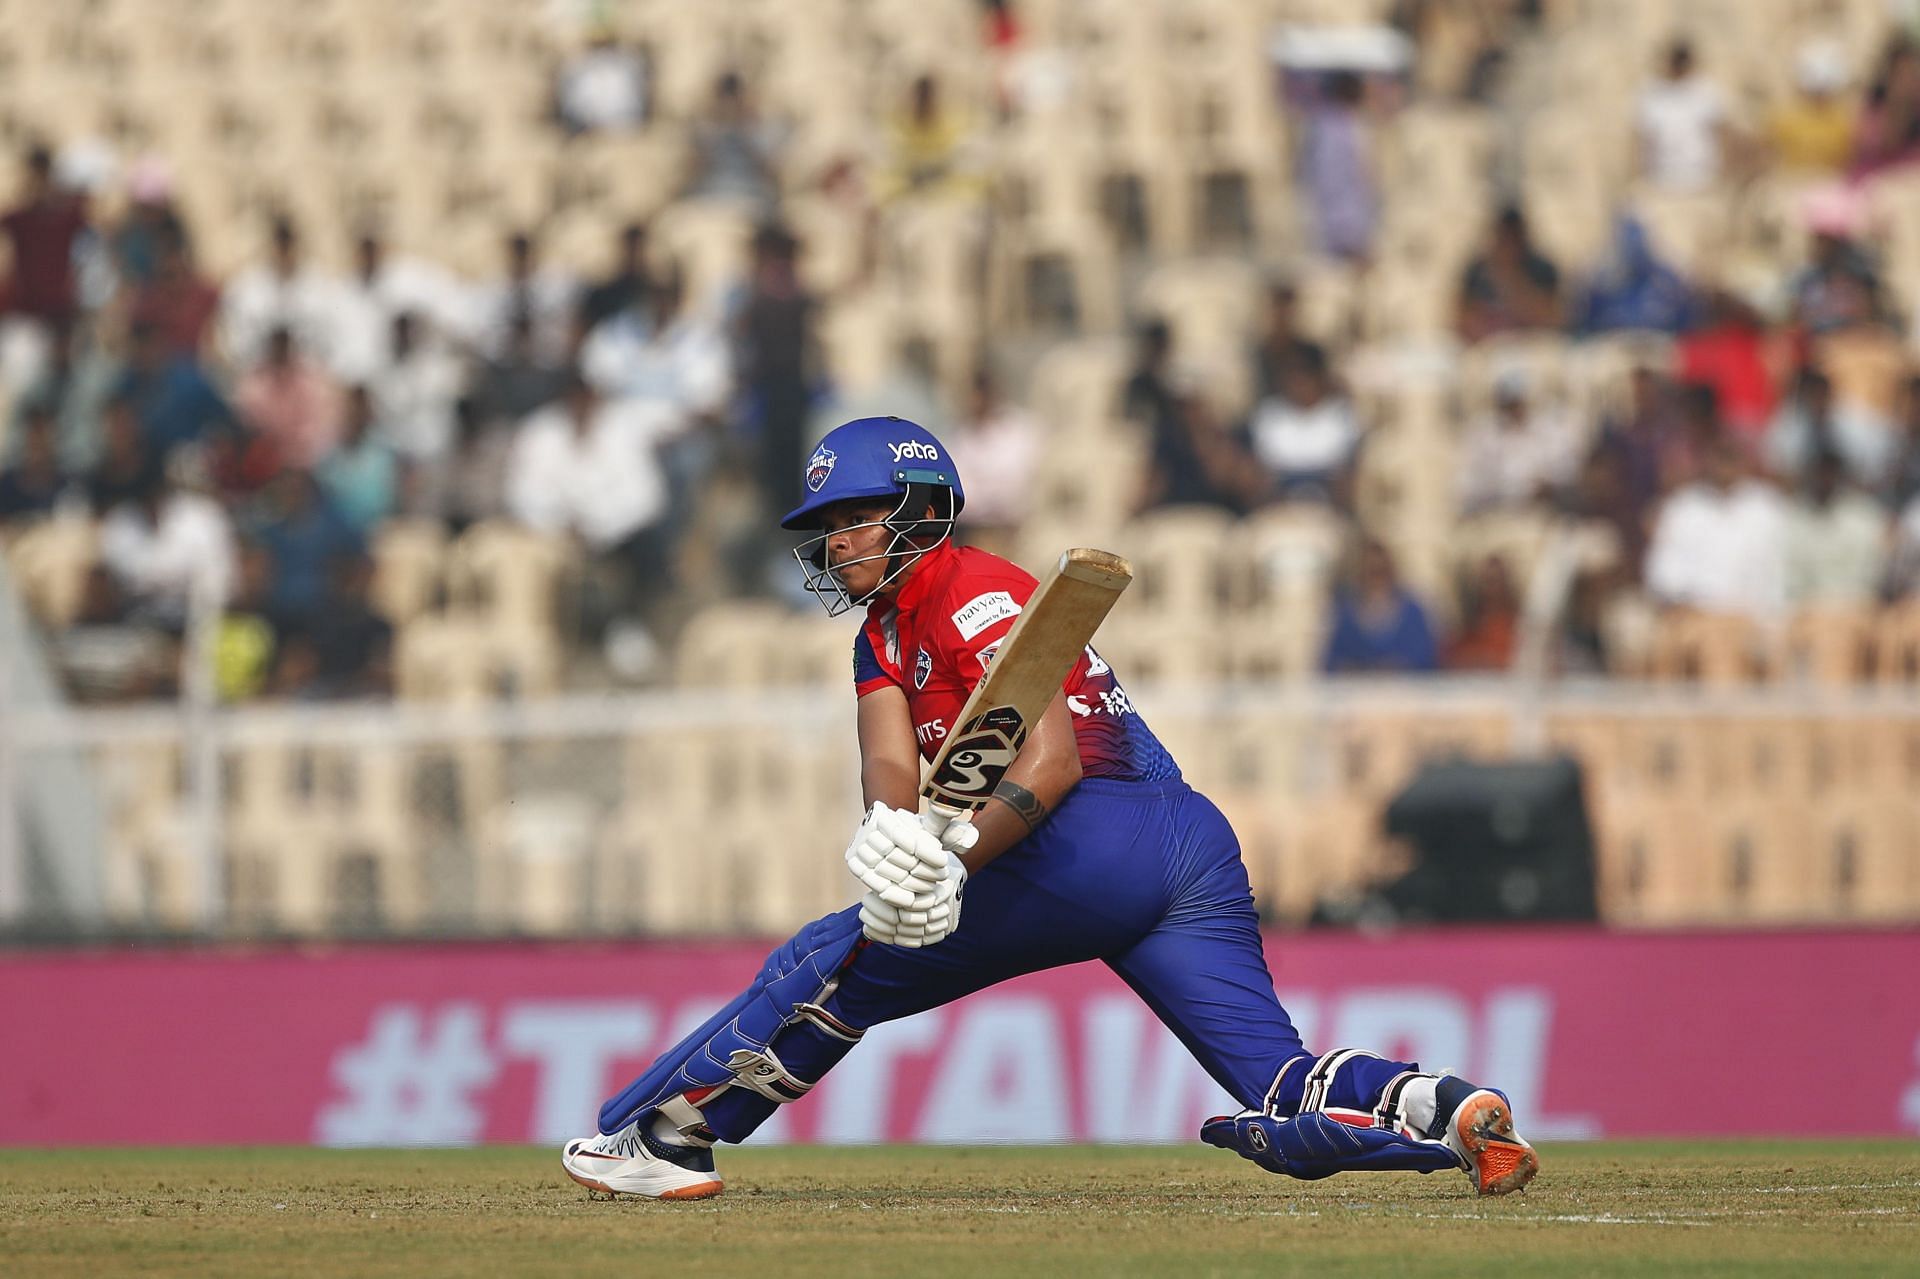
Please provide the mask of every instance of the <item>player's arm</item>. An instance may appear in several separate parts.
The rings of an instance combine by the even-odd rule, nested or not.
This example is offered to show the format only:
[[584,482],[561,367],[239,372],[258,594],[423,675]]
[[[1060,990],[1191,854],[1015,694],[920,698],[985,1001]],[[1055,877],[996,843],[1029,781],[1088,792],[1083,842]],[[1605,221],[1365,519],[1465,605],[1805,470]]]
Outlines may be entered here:
[[1083,774],[1072,717],[1063,692],[1056,694],[986,805],[973,815],[973,823],[979,834],[977,842],[961,856],[970,874],[978,871],[1037,828],[1079,782]]
[[921,762],[905,691],[895,685],[886,685],[861,696],[857,703],[857,729],[861,758],[861,777],[864,809],[870,810],[876,802],[895,808],[914,810],[919,806],[918,792]]

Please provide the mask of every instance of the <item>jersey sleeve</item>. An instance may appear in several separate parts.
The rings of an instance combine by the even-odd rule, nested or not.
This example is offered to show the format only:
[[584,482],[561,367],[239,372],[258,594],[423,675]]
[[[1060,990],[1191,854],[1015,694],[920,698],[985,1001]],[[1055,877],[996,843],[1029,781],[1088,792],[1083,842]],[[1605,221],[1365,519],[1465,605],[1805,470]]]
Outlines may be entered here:
[[870,635],[864,627],[856,635],[853,648],[853,673],[856,697],[862,697],[883,687],[899,685],[897,681],[883,668],[875,652]]

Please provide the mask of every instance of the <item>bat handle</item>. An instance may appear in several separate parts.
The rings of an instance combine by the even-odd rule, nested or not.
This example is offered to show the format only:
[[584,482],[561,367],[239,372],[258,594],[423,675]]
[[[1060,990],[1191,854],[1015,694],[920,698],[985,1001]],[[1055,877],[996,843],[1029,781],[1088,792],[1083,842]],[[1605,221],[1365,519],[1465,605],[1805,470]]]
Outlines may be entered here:
[[952,806],[935,801],[929,804],[929,814],[928,827],[936,837],[943,835],[949,825],[965,813],[965,809]]

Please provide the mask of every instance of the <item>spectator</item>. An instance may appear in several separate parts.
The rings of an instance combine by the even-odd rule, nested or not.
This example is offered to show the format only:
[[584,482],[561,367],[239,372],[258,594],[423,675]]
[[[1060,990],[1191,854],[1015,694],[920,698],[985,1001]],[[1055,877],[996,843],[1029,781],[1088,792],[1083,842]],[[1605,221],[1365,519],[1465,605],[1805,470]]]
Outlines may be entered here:
[[1642,88],[1636,110],[1641,173],[1656,187],[1677,193],[1702,191],[1712,186],[1720,177],[1729,140],[1728,111],[1725,98],[1717,84],[1697,72],[1692,47],[1684,40],[1675,41],[1667,51],[1664,77]]
[[1588,336],[1624,330],[1638,330],[1676,333],[1685,328],[1691,319],[1692,299],[1690,288],[1680,274],[1656,257],[1643,224],[1630,215],[1622,215],[1616,220],[1614,241],[1610,256],[1590,283],[1572,323],[1578,333]]
[[103,517],[125,502],[136,500],[158,488],[162,480],[161,459],[147,444],[132,401],[124,397],[115,397],[106,407],[103,425],[103,445],[100,456],[85,478],[84,486],[93,515]]
[[1254,387],[1257,399],[1263,400],[1280,396],[1289,374],[1299,364],[1313,360],[1325,364],[1325,354],[1320,346],[1302,336],[1297,327],[1298,292],[1291,281],[1281,280],[1272,282],[1267,290],[1265,327],[1253,354]]
[[1920,52],[1906,36],[1899,36],[1886,47],[1879,73],[1869,88],[1854,143],[1852,173],[1858,179],[1910,162],[1920,155]]
[[1799,372],[1793,396],[1781,403],[1766,432],[1764,455],[1769,469],[1776,475],[1788,479],[1806,473],[1816,456],[1831,452],[1841,456],[1858,483],[1878,488],[1886,479],[1894,462],[1895,440],[1885,421],[1872,414],[1836,405],[1831,380],[1817,367],[1808,365]]
[[1879,504],[1849,482],[1845,459],[1832,451],[1822,451],[1813,457],[1803,495],[1788,509],[1783,536],[1787,602],[1794,607],[1825,604],[1868,604],[1874,600],[1882,582],[1886,518]]
[[247,430],[270,441],[284,465],[304,469],[315,467],[339,442],[345,404],[339,387],[320,365],[298,350],[292,330],[278,327],[269,337],[265,360],[241,378],[235,390],[236,407]]
[[160,224],[154,235],[154,263],[150,278],[134,291],[129,307],[129,319],[132,325],[150,327],[158,336],[163,351],[172,358],[200,361],[208,332],[219,312],[222,297],[218,287],[198,274],[184,227],[175,219]]
[[1687,382],[1714,387],[1723,427],[1730,430],[1750,457],[1758,457],[1760,439],[1766,431],[1775,406],[1774,386],[1768,364],[1767,337],[1761,318],[1747,305],[1724,290],[1709,291],[1699,324],[1682,338],[1675,349],[1680,375]]
[[96,337],[97,326],[77,325],[70,328],[64,340],[50,343],[50,358],[37,377],[25,384],[15,399],[12,417],[17,421],[33,408],[45,408],[56,420],[56,439],[63,469],[73,473],[86,472],[99,458],[105,407],[121,385],[124,371],[117,351],[106,348]]
[[[1678,430],[1671,440],[1664,456],[1662,482],[1663,496],[1699,479],[1706,469],[1708,455],[1724,441],[1740,451],[1740,442],[1727,440],[1720,418],[1717,392],[1712,386],[1698,383],[1681,383],[1676,392]],[[1742,466],[1750,464],[1752,459],[1742,452]]]
[[603,26],[594,31],[586,47],[571,57],[559,71],[555,92],[556,113],[563,127],[571,134],[606,131],[617,132],[641,128],[648,120],[651,83],[650,61],[644,47],[624,47],[613,30]]
[[585,376],[607,397],[645,399],[669,405],[684,418],[717,420],[731,393],[731,356],[723,329],[707,313],[686,304],[682,277],[676,268],[658,279],[647,302],[626,309],[602,321],[582,343],[580,363]]
[[643,317],[651,327],[654,284],[647,259],[649,235],[647,223],[633,222],[623,227],[620,234],[617,267],[612,275],[589,288],[582,297],[577,325],[578,332],[583,335],[590,333],[600,323],[622,313],[632,313]]
[[604,401],[589,382],[575,374],[561,401],[526,419],[517,432],[508,469],[507,501],[510,514],[529,527],[548,533],[575,533],[597,552],[613,552],[647,532],[665,509],[667,494],[655,451],[660,441],[661,416],[650,407]]
[[1299,171],[1313,215],[1320,251],[1328,256],[1353,261],[1366,259],[1379,215],[1379,200],[1371,170],[1371,135],[1364,113],[1365,89],[1359,74],[1341,69],[1327,75],[1308,114]]
[[962,114],[943,102],[938,82],[931,74],[921,74],[912,81],[905,108],[896,114],[890,125],[890,157],[879,183],[879,198],[884,201],[910,196],[936,197],[969,194],[972,186],[966,166],[966,147],[972,127]]
[[451,446],[454,432],[454,404],[463,390],[464,368],[452,354],[422,331],[425,327],[417,313],[403,310],[394,315],[389,324],[389,346],[383,368],[368,386],[382,440],[408,464],[431,465],[443,462]]
[[1354,580],[1336,591],[1331,629],[1323,657],[1323,668],[1328,674],[1415,673],[1434,672],[1438,667],[1437,645],[1426,607],[1400,583],[1392,555],[1381,542],[1368,538],[1360,547]]
[[527,419],[517,431],[507,470],[507,507],[512,517],[540,532],[575,535],[587,546],[602,579],[604,596],[589,628],[595,630],[653,596],[668,578],[662,522],[670,497],[658,450],[675,425],[670,413],[644,401],[604,402],[585,377],[574,374],[562,400]]
[[272,684],[279,647],[279,632],[270,605],[272,561],[265,549],[250,543],[240,551],[238,586],[216,629],[213,644],[214,683],[219,700],[229,704],[252,700],[267,693]]
[[241,373],[251,370],[267,356],[272,333],[283,328],[291,333],[298,348],[324,360],[332,357],[331,345],[339,323],[339,288],[336,282],[305,265],[299,235],[292,220],[282,214],[271,223],[271,249],[268,263],[247,267],[229,282],[222,299],[221,342],[228,364]]
[[1509,206],[1498,215],[1488,246],[1471,261],[1464,274],[1458,309],[1458,328],[1463,339],[1471,343],[1504,332],[1560,327],[1559,270],[1532,246],[1525,218],[1518,208]]
[[482,355],[496,359],[507,352],[517,324],[527,322],[536,360],[554,368],[570,359],[574,334],[575,285],[565,272],[539,265],[536,241],[529,232],[514,232],[506,241],[507,271],[503,280],[480,289],[477,308]]
[[1283,376],[1280,395],[1264,399],[1257,405],[1249,425],[1250,447],[1277,499],[1338,503],[1346,500],[1350,472],[1361,441],[1361,429],[1350,401],[1336,385],[1324,354],[1316,348],[1294,360]]
[[236,418],[200,364],[188,356],[170,353],[161,332],[150,324],[137,324],[129,331],[128,364],[116,396],[130,401],[139,420],[148,450],[161,459],[177,445],[201,442],[232,427]]
[[443,519],[456,531],[478,522],[499,518],[507,513],[505,496],[509,461],[514,443],[513,431],[498,421],[483,416],[472,397],[464,397],[455,404],[456,445],[444,478],[444,486],[431,492],[423,485],[409,484],[405,505],[409,513]]
[[86,576],[78,615],[66,630],[48,637],[47,649],[71,697],[77,702],[92,703],[168,697],[177,694],[178,649],[165,634],[136,620],[133,604],[108,565],[96,562]]
[[[1883,426],[1897,409],[1903,383],[1912,371],[1911,355],[1903,337],[1873,303],[1862,295],[1860,305],[1851,309],[1854,318],[1820,333],[1810,344],[1809,357],[1820,365],[1832,381],[1835,403],[1841,410],[1870,416]],[[1844,281],[1843,288],[1860,289],[1858,283]]]
[[1171,416],[1174,397],[1168,377],[1168,369],[1172,346],[1172,331],[1163,319],[1154,318],[1143,323],[1137,333],[1134,365],[1123,388],[1122,409],[1124,416],[1153,428]]
[[4,292],[4,311],[44,324],[56,341],[62,340],[75,317],[78,304],[74,257],[75,246],[89,227],[84,199],[56,184],[51,150],[36,144],[25,156],[26,179],[23,200],[0,218],[0,229],[12,248],[12,273]]
[[1648,553],[1645,577],[1648,590],[1661,604],[1745,615],[1765,622],[1779,617],[1785,598],[1783,503],[1773,489],[1746,476],[1738,446],[1722,437],[1707,447],[1701,476],[1669,497],[1658,515]]
[[151,280],[158,266],[161,237],[185,231],[172,201],[173,177],[162,159],[150,153],[133,162],[127,177],[128,210],[109,235],[108,250],[114,268],[124,286],[135,292]]
[[728,70],[717,79],[709,110],[690,127],[693,156],[692,175],[685,194],[688,198],[734,200],[746,205],[756,217],[772,216],[779,204],[777,166],[787,141],[787,129],[759,119],[738,71]]
[[373,564],[364,553],[344,551],[333,556],[326,566],[326,598],[310,624],[291,635],[278,662],[277,683],[294,698],[321,700],[390,695],[392,687],[393,625],[372,608],[370,593]]
[[531,318],[523,314],[513,318],[505,348],[500,354],[481,363],[475,375],[472,392],[477,413],[488,422],[513,424],[560,398],[566,380],[558,367],[541,359],[535,348]]
[[200,603],[222,608],[235,577],[236,552],[232,527],[224,508],[206,492],[207,476],[198,451],[185,447],[170,457],[161,481],[138,496],[111,509],[101,524],[99,555],[127,599],[132,619],[178,634],[184,627],[192,609]]
[[1519,598],[1506,559],[1494,553],[1482,558],[1462,594],[1462,628],[1447,647],[1446,667],[1458,671],[1504,672],[1509,669],[1515,651],[1520,621]]
[[1880,311],[1878,274],[1869,256],[1843,233],[1842,213],[1837,209],[1823,211],[1814,223],[1811,262],[1792,283],[1793,323],[1816,336],[1874,318]]
[[1658,488],[1637,492],[1629,481],[1627,469],[1630,454],[1616,448],[1597,448],[1584,462],[1565,506],[1567,513],[1592,524],[1599,524],[1612,534],[1617,553],[1616,565],[1609,571],[1625,585],[1639,582],[1647,544],[1648,512]]
[[959,516],[959,524],[977,536],[998,537],[1002,544],[1025,523],[1029,512],[1040,447],[1038,426],[1030,412],[1005,400],[994,372],[984,364],[975,370],[966,410],[949,445],[956,469],[972,484],[970,500]]
[[809,406],[823,379],[815,334],[817,302],[797,276],[798,242],[783,227],[769,226],[755,234],[750,290],[737,321],[738,365],[757,437],[756,446],[763,493],[775,511],[782,514],[797,502],[804,450],[809,437]]
[[1845,50],[1832,40],[1815,40],[1800,47],[1796,62],[1797,96],[1773,110],[1767,125],[1773,156],[1779,168],[1795,174],[1838,173],[1846,169],[1851,158],[1858,121],[1854,105],[1843,96],[1848,77]]
[[1538,406],[1529,399],[1524,379],[1509,373],[1497,382],[1492,410],[1472,426],[1462,443],[1457,486],[1462,513],[1471,514],[1495,508],[1547,503],[1578,475],[1584,443],[1577,425],[1564,413]]
[[52,515],[67,486],[60,469],[52,415],[43,407],[31,410],[25,420],[18,454],[6,467],[0,467],[0,525]]
[[1265,496],[1268,488],[1256,462],[1222,424],[1199,378],[1188,372],[1177,377],[1169,387],[1165,414],[1152,422],[1148,463],[1136,509],[1142,511],[1162,506],[1189,505],[1219,506],[1239,515]]
[[1605,418],[1592,452],[1613,458],[1624,503],[1641,517],[1664,492],[1664,477],[1670,469],[1669,458],[1681,429],[1667,382],[1654,369],[1638,364],[1630,374],[1630,390],[1626,413]]
[[330,366],[335,376],[348,383],[367,383],[389,370],[394,322],[402,313],[413,313],[421,346],[468,331],[467,305],[460,285],[438,267],[414,258],[390,254],[380,233],[366,228],[356,239],[354,273],[338,285]]
[[356,386],[348,390],[346,414],[341,442],[319,465],[316,478],[332,505],[363,539],[397,509],[400,465],[392,446],[373,435],[373,403],[367,388]]
[[309,632],[329,604],[328,574],[335,559],[364,553],[363,539],[328,500],[311,472],[295,467],[276,477],[266,490],[263,517],[254,535],[273,565],[267,606],[282,629],[282,639]]

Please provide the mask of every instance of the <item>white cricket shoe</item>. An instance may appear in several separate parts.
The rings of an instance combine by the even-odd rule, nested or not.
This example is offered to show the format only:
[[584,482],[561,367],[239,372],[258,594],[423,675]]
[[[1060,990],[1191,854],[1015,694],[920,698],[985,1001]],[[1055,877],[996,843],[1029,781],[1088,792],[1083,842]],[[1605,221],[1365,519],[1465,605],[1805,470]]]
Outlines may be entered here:
[[694,1200],[719,1195],[724,1188],[709,1148],[668,1144],[650,1136],[636,1121],[616,1133],[571,1140],[563,1147],[562,1166],[568,1177],[587,1188],[611,1195],[626,1194],[667,1200]]

